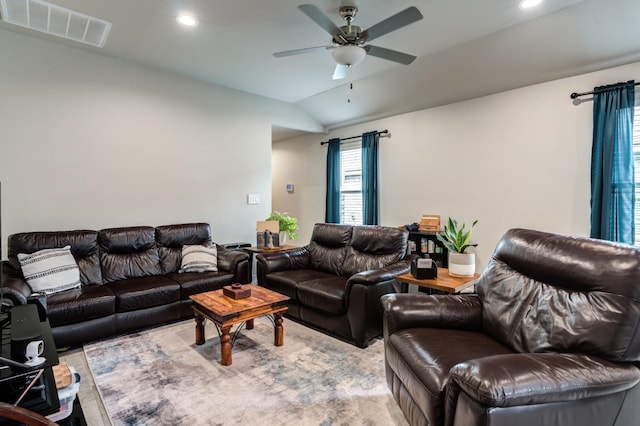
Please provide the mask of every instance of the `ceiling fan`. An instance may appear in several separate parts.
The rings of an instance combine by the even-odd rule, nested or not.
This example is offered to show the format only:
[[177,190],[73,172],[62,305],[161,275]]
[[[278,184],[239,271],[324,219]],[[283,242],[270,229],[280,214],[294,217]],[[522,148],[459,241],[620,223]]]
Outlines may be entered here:
[[352,24],[358,10],[357,6],[353,3],[344,2],[339,9],[340,16],[346,21],[347,25],[339,27],[328,17],[314,5],[306,4],[298,6],[301,11],[332,36],[332,45],[291,50],[273,53],[274,57],[283,57],[307,53],[322,50],[332,50],[332,55],[337,64],[333,76],[333,80],[345,78],[350,67],[362,61],[367,54],[373,56],[407,65],[415,60],[416,56],[394,50],[372,45],[366,43],[384,35],[422,19],[422,15],[416,7],[409,7],[366,29]]

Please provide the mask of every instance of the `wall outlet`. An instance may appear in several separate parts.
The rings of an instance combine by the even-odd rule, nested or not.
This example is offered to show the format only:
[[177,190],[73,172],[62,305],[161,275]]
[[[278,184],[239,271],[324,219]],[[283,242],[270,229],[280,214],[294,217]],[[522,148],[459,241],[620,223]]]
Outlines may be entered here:
[[248,194],[247,197],[247,204],[253,205],[260,204],[260,198],[259,194]]

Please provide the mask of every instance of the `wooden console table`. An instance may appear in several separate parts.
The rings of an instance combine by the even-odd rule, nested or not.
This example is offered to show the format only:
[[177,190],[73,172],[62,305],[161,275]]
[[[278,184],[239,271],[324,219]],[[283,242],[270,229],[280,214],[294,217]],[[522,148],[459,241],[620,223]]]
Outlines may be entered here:
[[449,293],[458,293],[475,285],[480,274],[476,273],[473,277],[456,277],[449,275],[449,272],[447,268],[438,268],[438,277],[433,279],[417,279],[410,273],[401,274],[395,278],[400,283],[405,283],[412,284],[429,289],[441,291]]

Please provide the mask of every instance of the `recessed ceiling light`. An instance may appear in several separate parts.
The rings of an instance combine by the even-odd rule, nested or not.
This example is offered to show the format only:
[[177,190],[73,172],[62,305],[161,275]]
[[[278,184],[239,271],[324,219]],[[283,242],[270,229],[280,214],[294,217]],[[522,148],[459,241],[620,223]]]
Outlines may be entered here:
[[520,8],[525,9],[531,8],[537,6],[543,2],[543,0],[522,0],[520,3]]
[[196,26],[198,23],[197,19],[192,15],[190,14],[179,14],[176,19],[179,23],[185,26]]

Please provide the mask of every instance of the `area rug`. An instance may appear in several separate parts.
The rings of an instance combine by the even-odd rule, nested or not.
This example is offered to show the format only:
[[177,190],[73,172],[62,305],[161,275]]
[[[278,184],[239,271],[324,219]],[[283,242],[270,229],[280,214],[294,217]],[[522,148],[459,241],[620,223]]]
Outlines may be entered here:
[[383,341],[377,340],[364,350],[285,319],[284,346],[273,346],[273,324],[265,317],[256,319],[254,330],[241,330],[233,347],[231,366],[225,367],[220,364],[220,344],[215,328],[210,322],[206,326],[206,343],[200,346],[194,344],[195,321],[191,320],[86,345],[84,352],[105,406],[114,425],[407,425],[406,420],[386,386],[384,368]]

